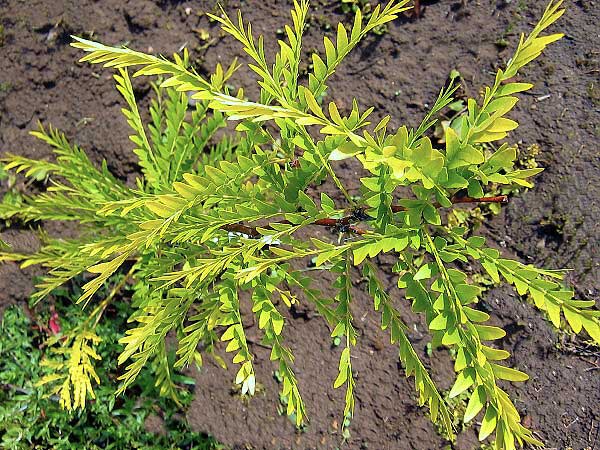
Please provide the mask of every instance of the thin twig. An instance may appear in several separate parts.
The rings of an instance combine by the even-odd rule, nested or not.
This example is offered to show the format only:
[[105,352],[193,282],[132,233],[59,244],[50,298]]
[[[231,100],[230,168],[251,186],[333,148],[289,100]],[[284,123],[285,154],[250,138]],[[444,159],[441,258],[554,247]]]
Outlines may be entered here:
[[2,383],[0,386],[3,390],[8,391],[12,390],[18,394],[27,395],[29,395],[33,392],[29,390],[12,384],[6,383]]
[[[340,218],[329,218],[319,219],[311,223],[310,225],[322,226],[336,228],[343,232],[348,232],[359,235],[364,235],[367,231],[352,225],[357,222],[372,220],[372,218],[366,214],[366,208],[357,208],[350,215]],[[453,204],[472,203],[508,203],[508,198],[505,194],[500,196],[475,198],[469,197],[454,197],[450,200]],[[261,234],[256,227],[237,223],[224,225],[220,228],[226,231],[245,234],[251,238],[256,239],[261,238]],[[392,205],[391,210],[395,213],[408,210],[401,205]],[[282,220],[274,223],[283,224],[292,224],[286,220]],[[443,207],[437,202],[433,205],[438,208]],[[263,227],[269,230],[269,224]]]
[[[452,204],[479,203],[495,203],[508,204],[508,196],[504,195],[488,197],[475,198],[466,196],[462,197],[454,197],[450,200]],[[393,205],[391,208],[393,212],[398,212],[405,211],[408,209],[398,205]],[[435,201],[434,206],[438,208],[442,207],[440,203],[436,202]]]

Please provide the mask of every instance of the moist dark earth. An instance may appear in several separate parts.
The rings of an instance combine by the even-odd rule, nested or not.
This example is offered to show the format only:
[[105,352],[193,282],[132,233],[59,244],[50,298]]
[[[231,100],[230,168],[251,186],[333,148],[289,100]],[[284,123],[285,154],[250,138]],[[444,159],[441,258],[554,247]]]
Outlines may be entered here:
[[[111,71],[76,63],[81,54],[69,46],[71,34],[90,36],[103,42],[168,55],[186,46],[199,70],[209,72],[217,61],[228,63],[235,55],[245,60],[240,47],[209,22],[204,12],[216,10],[213,1],[34,1],[0,0],[0,151],[40,158],[51,157],[48,148],[27,134],[39,121],[59,127],[98,163],[104,158],[117,177],[132,183],[139,172],[120,110],[122,103],[112,83]],[[536,83],[534,89],[522,97],[512,117],[522,125],[510,138],[523,147],[539,144],[538,163],[546,169],[535,181],[535,188],[512,198],[502,212],[477,231],[508,256],[543,267],[572,269],[568,277],[579,298],[597,300],[600,289],[600,146],[600,3],[596,0],[566,1],[567,13],[553,29],[567,35],[521,74],[522,80]],[[287,339],[296,356],[295,367],[311,421],[303,432],[295,432],[293,424],[278,412],[278,390],[267,348],[252,344],[261,388],[257,397],[243,402],[233,390],[234,367],[225,372],[209,360],[201,371],[189,370],[196,380],[195,400],[186,415],[193,428],[213,435],[229,447],[243,449],[404,449],[479,448],[475,426],[462,430],[455,445],[443,440],[416,402],[413,381],[405,378],[396,350],[380,327],[359,272],[355,272],[354,318],[361,337],[352,362],[356,372],[356,412],[346,441],[341,434],[343,392],[332,388],[341,349],[332,347],[329,328],[304,304],[288,313]],[[333,77],[328,96],[345,108],[355,96],[362,106],[375,106],[377,116],[392,115],[391,125],[416,125],[454,68],[463,77],[463,95],[477,96],[484,84],[492,81],[494,70],[509,58],[521,32],[529,29],[542,12],[545,1],[504,0],[422,1],[424,8],[419,19],[406,16],[389,25],[385,34],[366,39]],[[499,344],[513,354],[510,364],[532,375],[529,382],[506,385],[525,421],[550,448],[600,448],[600,353],[581,339],[556,332],[540,313],[506,287],[490,289],[480,306],[492,311],[492,320],[508,329],[508,336]],[[256,33],[264,34],[269,51],[287,20],[290,1],[224,1],[226,11],[241,9]],[[444,350],[425,355],[426,326],[414,317],[391,276],[387,282],[410,327],[413,344],[418,348],[441,389],[452,385],[452,362]],[[322,50],[322,34],[331,34],[338,21],[352,19],[341,11],[341,0],[313,2],[304,51]],[[25,301],[32,288],[32,271],[23,272],[11,263],[0,266],[0,307]],[[25,227],[3,230],[0,236],[22,250],[37,245],[31,231]],[[335,167],[352,194],[358,191],[358,166],[352,162]],[[232,83],[251,87],[252,73],[244,66]],[[135,84],[143,103],[151,87],[143,80]],[[334,279],[320,274],[316,283],[326,291]],[[390,256],[377,261],[383,271],[389,271],[394,260]],[[44,224],[52,234],[71,233],[56,225]],[[247,329],[252,341],[260,341],[254,328]],[[257,90],[246,89],[252,99]]]

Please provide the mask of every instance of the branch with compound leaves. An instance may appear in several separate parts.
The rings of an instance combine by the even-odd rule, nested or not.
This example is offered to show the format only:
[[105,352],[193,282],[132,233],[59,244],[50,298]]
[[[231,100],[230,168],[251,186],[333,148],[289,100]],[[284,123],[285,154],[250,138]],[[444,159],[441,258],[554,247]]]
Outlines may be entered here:
[[[360,235],[366,234],[366,230],[353,225],[358,222],[373,220],[366,212],[366,208],[362,207],[354,210],[350,215],[340,218],[325,218],[314,221],[311,225],[321,226],[335,228],[341,232],[345,232]],[[499,196],[475,198],[466,196],[456,196],[451,199],[452,204],[483,203],[495,203],[508,204],[508,198],[505,194]],[[226,231],[244,234],[254,239],[258,239],[262,236],[256,227],[239,223],[237,224],[226,224],[220,228]],[[399,205],[392,205],[391,210],[395,213],[408,210],[404,207]],[[290,224],[286,219],[275,223]],[[437,208],[443,207],[437,202],[433,204]],[[268,226],[263,228],[269,228]]]

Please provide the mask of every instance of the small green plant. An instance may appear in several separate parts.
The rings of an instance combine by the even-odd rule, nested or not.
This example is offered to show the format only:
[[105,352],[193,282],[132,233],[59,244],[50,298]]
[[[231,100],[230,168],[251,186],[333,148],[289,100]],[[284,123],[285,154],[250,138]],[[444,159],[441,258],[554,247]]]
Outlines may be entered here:
[[[259,79],[260,95],[256,101],[247,100],[242,89],[233,94],[225,84],[237,67],[235,60],[226,70],[218,64],[211,77],[201,77],[189,64],[187,51],[171,60],[75,37],[73,46],[88,53],[81,60],[116,69],[115,82],[127,105],[123,110],[143,175],[134,189],[123,184],[108,171],[106,164],[96,169],[84,152],[51,127],[31,133],[55,148],[56,162],[33,160],[9,154],[6,168],[52,181],[46,193],[24,198],[20,206],[1,205],[0,217],[26,220],[75,220],[82,225],[78,239],[49,241],[33,256],[4,251],[0,258],[44,266],[48,271],[35,295],[38,300],[80,273],[93,276],[83,287],[78,302],[86,306],[109,278],[126,265],[134,282],[132,325],[120,342],[125,346],[117,362],[125,364],[118,392],[123,393],[149,364],[160,375],[157,382],[163,394],[174,395],[173,370],[195,363],[202,365],[199,343],[208,353],[221,340],[239,368],[235,380],[244,395],[253,395],[256,385],[253,357],[245,332],[240,302],[249,300],[282,384],[281,403],[299,426],[308,418],[293,369],[294,355],[284,342],[286,320],[281,310],[299,301],[312,303],[328,324],[342,348],[335,388],[345,387],[344,421],[350,423],[354,408],[354,376],[351,353],[358,338],[352,313],[354,267],[361,268],[384,330],[388,330],[408,376],[413,376],[420,405],[428,405],[432,421],[439,422],[450,439],[454,433],[448,406],[411,343],[396,302],[403,297],[428,321],[433,347],[446,346],[455,356],[456,379],[450,397],[469,392],[463,420],[467,423],[483,411],[479,436],[482,440],[494,433],[496,449],[512,449],[523,443],[542,445],[522,423],[516,407],[497,381],[526,381],[527,374],[500,363],[511,355],[489,343],[506,335],[502,329],[486,324],[490,316],[474,307],[482,289],[453,264],[476,260],[497,284],[503,278],[548,315],[556,327],[567,326],[578,333],[585,329],[596,343],[600,343],[599,314],[592,301],[573,300],[573,291],[563,285],[563,272],[541,269],[505,258],[466,228],[443,226],[440,210],[461,203],[506,202],[506,196],[485,197],[490,185],[531,186],[528,180],[542,169],[516,169],[516,149],[506,144],[491,147],[519,125],[506,117],[518,101],[516,94],[532,88],[531,84],[513,81],[519,71],[563,35],[542,33],[562,16],[561,1],[552,1],[530,34],[522,37],[512,58],[479,99],[468,99],[465,110],[444,131],[444,145],[436,149],[428,136],[440,111],[454,102],[455,82],[445,87],[419,126],[388,131],[389,115],[371,127],[368,119],[374,108],[362,110],[354,99],[350,111],[341,111],[333,101],[325,107],[317,101],[327,89],[327,81],[347,55],[370,32],[388,23],[409,8],[407,0],[396,0],[374,7],[367,20],[357,7],[351,28],[338,25],[335,40],[324,37],[324,55],[312,54],[312,69],[303,85],[298,78],[308,1],[296,1],[273,63],[266,59],[262,37],[256,40],[240,14],[235,22],[224,13],[210,17],[242,44]],[[129,69],[135,67],[134,76],[158,76],[148,124],[143,124],[131,84]],[[350,195],[336,173],[337,161],[356,157],[364,169],[361,196]],[[337,275],[333,299],[311,286],[311,278],[296,263],[314,260],[314,270],[328,270]],[[387,291],[372,260],[383,252],[396,254],[397,294]],[[81,397],[70,406],[84,407],[82,395],[91,396],[90,369],[70,381]],[[165,337],[174,329],[179,337],[176,362],[171,366],[165,353]],[[339,189],[339,196],[308,196],[306,190],[330,181]],[[315,226],[331,227],[341,238],[328,240],[306,237]],[[397,198],[400,187],[411,187],[412,198]],[[215,133],[233,122],[231,133]]]
[[[340,8],[342,13],[347,14],[355,15],[357,11],[361,12],[363,18],[367,20],[369,19],[373,10],[373,3],[369,0],[341,0]],[[387,31],[387,26],[388,25],[384,24],[373,28],[372,33],[376,35],[384,35]]]
[[[48,368],[48,353],[54,353],[50,360],[59,363],[55,350],[72,347],[65,342],[88,316],[72,300],[73,290],[60,289],[53,292],[54,302],[51,309],[46,306],[29,318],[22,307],[13,306],[4,311],[0,327],[0,447],[7,449],[101,449],[143,448],[148,449],[198,449],[211,450],[220,448],[214,440],[202,434],[191,432],[183,421],[177,419],[178,410],[172,401],[160,397],[154,385],[154,376],[150,370],[144,370],[137,379],[131,392],[115,399],[114,395],[116,375],[118,371],[114,357],[119,351],[118,337],[132,311],[126,302],[115,304],[109,319],[96,326],[97,339],[102,339],[95,346],[99,359],[95,370],[101,382],[95,394],[95,401],[89,403],[85,410],[65,411],[60,405],[62,397],[39,383],[49,374],[61,373],[62,369]],[[155,434],[145,430],[145,423],[148,417],[157,414],[162,416],[166,434]],[[181,397],[186,405],[191,398],[190,394]]]

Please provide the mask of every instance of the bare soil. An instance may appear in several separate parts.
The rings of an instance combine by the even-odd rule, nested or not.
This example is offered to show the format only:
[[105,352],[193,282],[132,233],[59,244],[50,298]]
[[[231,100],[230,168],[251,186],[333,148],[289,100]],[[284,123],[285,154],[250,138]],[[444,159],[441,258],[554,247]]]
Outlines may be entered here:
[[[120,113],[121,103],[108,71],[75,62],[81,55],[69,46],[70,34],[85,35],[109,44],[127,43],[133,48],[170,55],[186,45],[200,70],[210,70],[218,60],[227,63],[235,56],[244,57],[238,45],[222,35],[203,13],[214,10],[213,1],[135,0],[28,1],[0,0],[0,150],[37,158],[50,156],[49,149],[27,134],[38,122],[51,123],[88,151],[95,162],[106,158],[110,170],[131,184],[140,173],[127,138],[128,128]],[[542,151],[536,160],[547,169],[537,177],[535,188],[514,199],[480,231],[508,256],[549,268],[571,267],[569,278],[581,299],[598,299],[600,288],[600,153],[597,142],[600,135],[600,10],[597,0],[566,1],[568,11],[557,27],[567,36],[524,72],[523,79],[536,82],[535,88],[521,99],[514,114],[521,126],[511,138],[525,145],[540,144]],[[287,418],[278,413],[278,387],[266,348],[253,344],[261,390],[257,397],[245,403],[232,389],[233,369],[226,373],[209,361],[201,372],[191,371],[197,382],[195,401],[186,415],[196,430],[210,433],[229,447],[244,449],[442,449],[448,446],[416,403],[412,380],[405,380],[396,349],[388,345],[357,271],[354,318],[361,337],[352,361],[357,373],[357,405],[348,440],[342,443],[341,426],[344,392],[332,390],[340,349],[332,347],[327,325],[304,305],[289,312],[288,342],[296,354],[296,370],[311,420],[305,431],[297,433]],[[471,0],[426,1],[421,19],[403,18],[390,25],[386,34],[368,38],[335,75],[328,95],[341,106],[349,106],[354,95],[362,105],[375,105],[377,115],[391,114],[393,126],[418,123],[453,68],[461,71],[465,94],[477,95],[482,85],[491,81],[496,67],[509,57],[521,31],[526,31],[541,14],[545,1]],[[532,375],[530,382],[506,385],[528,425],[537,431],[549,448],[600,449],[600,354],[577,339],[555,332],[543,317],[508,288],[491,289],[481,306],[492,310],[493,320],[509,331],[501,345],[513,354],[510,363]],[[227,11],[242,10],[254,29],[272,43],[288,19],[289,1],[225,1]],[[410,337],[427,362],[441,388],[449,388],[453,374],[450,358],[441,350],[425,356],[426,328],[412,314],[398,291],[396,295],[411,331]],[[340,12],[341,1],[314,0],[304,51],[321,50],[323,33],[331,34],[337,21],[349,19]],[[23,273],[13,264],[0,265],[0,307],[27,300],[33,272]],[[37,243],[29,230],[2,230],[0,237],[19,246],[34,248]],[[358,189],[358,167],[351,162],[340,166],[339,175],[352,192]],[[472,449],[479,447],[473,427],[463,430],[453,448]],[[242,68],[233,83],[249,86],[250,71]],[[135,84],[141,99],[150,92],[147,80]],[[327,291],[333,280],[324,275],[316,284]],[[389,257],[378,261],[384,271],[392,266]],[[253,341],[260,341],[253,328],[247,329]],[[395,279],[388,279],[390,292],[394,292]],[[209,32],[209,38],[203,40],[201,30]],[[497,44],[508,41],[508,50]],[[54,225],[53,233],[64,232]]]

